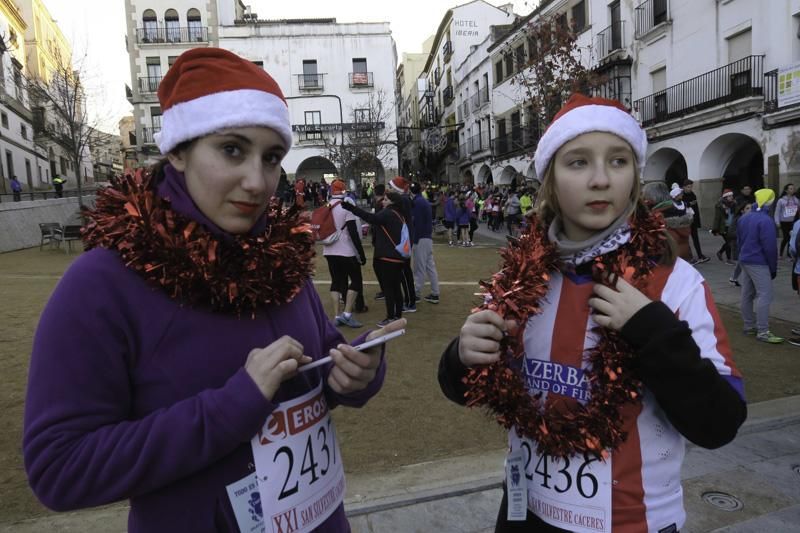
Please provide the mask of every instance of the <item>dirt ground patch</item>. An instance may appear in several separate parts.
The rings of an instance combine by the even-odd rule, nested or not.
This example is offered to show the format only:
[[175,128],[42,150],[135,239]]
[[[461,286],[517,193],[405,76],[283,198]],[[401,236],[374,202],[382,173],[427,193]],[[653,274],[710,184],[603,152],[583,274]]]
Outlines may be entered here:
[[[434,250],[441,281],[466,283],[442,285],[440,305],[419,302],[417,313],[408,315],[408,334],[392,342],[389,349],[389,369],[384,389],[363,409],[337,409],[334,413],[348,472],[367,472],[498,448],[504,445],[504,434],[483,412],[464,409],[446,400],[439,390],[436,375],[439,356],[475,303],[476,280],[491,275],[498,263],[496,247],[450,248],[438,241]],[[21,436],[25,386],[33,333],[42,309],[62,273],[76,256],[52,250],[32,249],[0,255],[0,342],[0,426],[4,428],[0,435],[0,524],[50,513],[35,498],[28,487],[21,459]],[[767,346],[739,334],[741,323],[735,310],[722,308],[721,314],[731,336],[737,363],[744,375],[749,403],[800,394],[800,349],[790,345]],[[372,300],[378,285],[368,284],[365,292],[370,311],[357,316],[369,327],[385,316],[383,302]],[[329,279],[326,263],[319,257],[317,279]],[[775,320],[771,327],[779,334],[788,334],[789,325]],[[365,281],[375,281],[371,268],[364,267]],[[327,284],[317,286],[327,304]],[[360,332],[349,330],[344,334],[352,339]]]

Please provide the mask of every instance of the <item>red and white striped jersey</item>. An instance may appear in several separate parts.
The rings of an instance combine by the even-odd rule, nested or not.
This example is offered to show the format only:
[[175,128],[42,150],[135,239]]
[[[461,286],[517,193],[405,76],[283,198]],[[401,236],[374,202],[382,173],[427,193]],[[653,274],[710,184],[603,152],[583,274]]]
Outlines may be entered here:
[[[565,462],[536,455],[534,444],[518,438],[513,430],[509,434],[510,449],[527,448],[528,508],[548,523],[571,531],[620,533],[674,531],[680,529],[685,521],[680,480],[681,467],[685,451],[685,438],[673,427],[651,393],[645,389],[641,404],[623,406],[622,415],[627,438],[606,463],[586,461],[583,457],[575,457]],[[542,313],[529,319],[524,330],[525,359],[522,371],[530,393],[543,392],[546,408],[552,408],[555,402],[585,402],[590,394],[584,370],[588,364],[584,354],[598,340],[591,330],[596,327],[588,304],[593,288],[592,279],[571,274],[553,273]],[[679,259],[672,267],[660,266],[655,269],[643,291],[650,299],[663,301],[681,320],[686,321],[703,358],[712,361],[717,370],[742,394],[741,375],[732,363],[730,346],[708,286],[701,275],[685,261]]]

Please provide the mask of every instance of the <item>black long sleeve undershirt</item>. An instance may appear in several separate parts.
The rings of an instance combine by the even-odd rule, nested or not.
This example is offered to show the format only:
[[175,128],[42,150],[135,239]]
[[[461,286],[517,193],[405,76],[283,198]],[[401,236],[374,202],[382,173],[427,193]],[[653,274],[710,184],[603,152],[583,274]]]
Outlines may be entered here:
[[[633,369],[646,387],[651,391],[673,426],[689,441],[706,448],[715,448],[725,445],[733,439],[747,415],[746,403],[726,379],[719,374],[711,361],[702,358],[687,323],[679,320],[664,303],[656,301],[639,310],[624,326],[621,333],[638,355],[638,363]],[[441,389],[447,398],[461,405],[465,404],[464,395],[466,388],[462,381],[468,370],[461,362],[458,353],[458,337],[446,348],[440,360],[438,377]]]
[[359,258],[362,264],[366,263],[366,258],[365,254],[359,234],[357,229],[357,225],[355,220],[350,220],[346,222],[345,227],[348,233],[355,248]]

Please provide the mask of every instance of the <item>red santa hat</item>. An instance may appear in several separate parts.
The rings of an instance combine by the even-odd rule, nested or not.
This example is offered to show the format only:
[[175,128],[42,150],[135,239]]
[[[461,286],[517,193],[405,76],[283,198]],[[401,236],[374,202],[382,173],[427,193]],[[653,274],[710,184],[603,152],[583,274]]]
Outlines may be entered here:
[[630,143],[640,169],[644,167],[646,159],[647,141],[646,134],[637,121],[620,102],[613,100],[574,93],[557,114],[539,141],[534,157],[537,176],[542,180],[549,163],[559,148],[571,140],[583,134],[593,132],[609,132]]
[[288,149],[293,142],[288,107],[280,87],[268,73],[253,63],[223,49],[203,47],[189,50],[180,55],[161,82],[158,91],[158,96],[162,110],[161,131],[153,136],[162,154],[166,154],[180,143],[204,136],[226,128],[261,126],[273,129],[282,137]]
[[724,189],[722,196],[723,198],[726,197],[733,197],[734,195],[733,191],[730,189]]
[[388,182],[389,187],[395,192],[402,193],[408,192],[409,187],[409,183],[403,176],[397,176]]

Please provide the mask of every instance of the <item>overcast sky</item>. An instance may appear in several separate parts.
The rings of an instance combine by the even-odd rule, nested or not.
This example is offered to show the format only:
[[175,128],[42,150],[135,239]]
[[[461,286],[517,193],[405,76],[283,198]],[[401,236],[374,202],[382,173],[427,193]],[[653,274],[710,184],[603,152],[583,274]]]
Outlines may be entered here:
[[[131,85],[128,54],[125,48],[124,0],[43,0],[67,39],[72,45],[77,60],[83,60],[81,65],[89,99],[89,109],[102,130],[118,135],[118,120],[131,112],[132,108],[125,98],[125,84]],[[268,0],[244,0],[261,19],[334,17],[341,22],[390,22],[393,36],[396,42],[399,60],[403,52],[420,52],[422,42],[436,31],[446,10],[468,0],[417,0],[385,1],[341,0],[335,3],[328,0],[301,0],[276,2]],[[511,1],[517,14],[528,14],[536,2],[532,0],[487,0],[494,5],[502,5]]]

